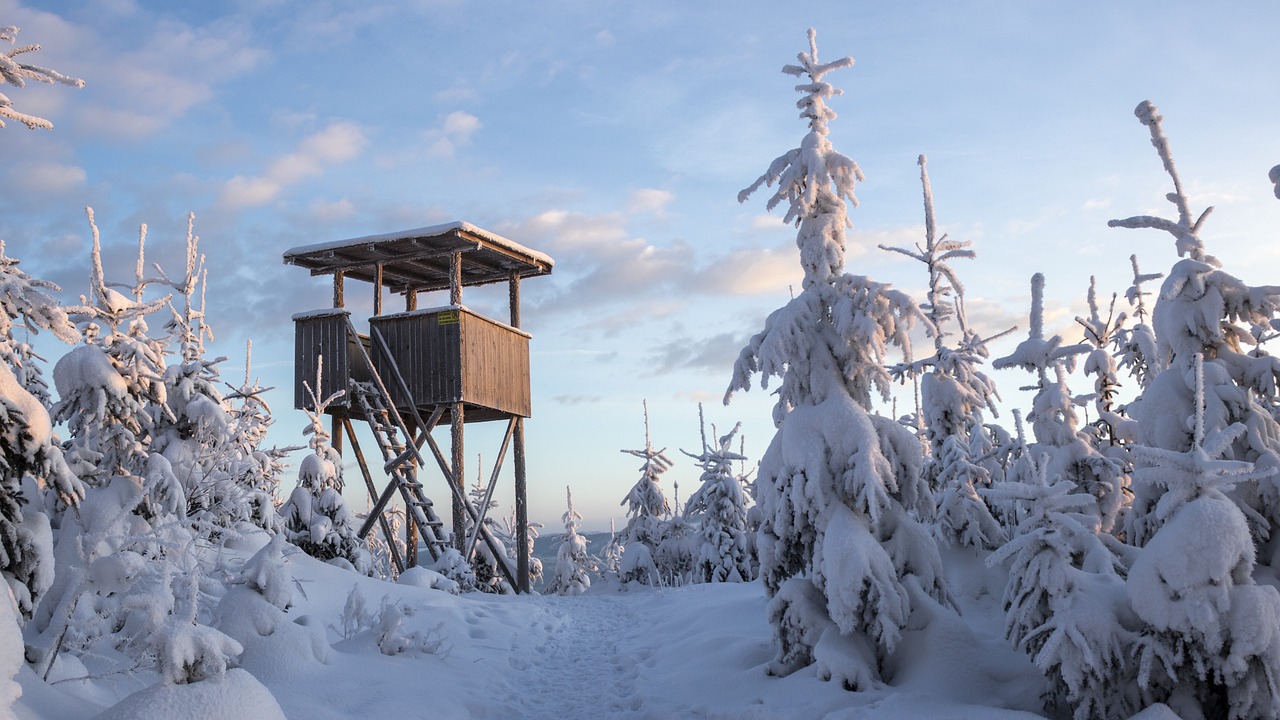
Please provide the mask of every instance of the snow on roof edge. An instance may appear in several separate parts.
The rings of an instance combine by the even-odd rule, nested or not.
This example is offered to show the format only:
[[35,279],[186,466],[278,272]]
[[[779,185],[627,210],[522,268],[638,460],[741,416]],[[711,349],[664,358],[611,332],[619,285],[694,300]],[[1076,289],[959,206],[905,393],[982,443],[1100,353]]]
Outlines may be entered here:
[[285,251],[283,255],[287,262],[289,257],[336,249],[415,237],[431,237],[445,235],[452,232],[461,231],[476,235],[493,244],[518,255],[523,255],[536,262],[543,263],[550,267],[554,265],[554,261],[550,256],[522,245],[502,236],[464,221],[456,221],[448,223],[395,232],[293,247]]

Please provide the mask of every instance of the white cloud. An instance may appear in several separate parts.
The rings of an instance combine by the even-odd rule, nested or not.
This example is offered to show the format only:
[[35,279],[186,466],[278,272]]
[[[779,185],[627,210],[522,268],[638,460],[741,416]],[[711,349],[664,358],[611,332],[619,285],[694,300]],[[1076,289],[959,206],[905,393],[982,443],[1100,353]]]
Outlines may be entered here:
[[751,226],[754,229],[782,229],[788,227],[780,215],[763,214],[752,217]]
[[328,222],[350,218],[356,214],[355,205],[347,197],[337,201],[329,202],[317,200],[311,202],[308,207],[309,213],[314,220]]
[[270,162],[264,174],[258,177],[235,176],[225,184],[218,203],[228,207],[241,207],[259,205],[272,201],[287,187],[310,177],[322,175],[326,167],[348,161],[358,156],[368,142],[364,132],[358,125],[348,121],[338,121],[301,141],[294,152],[276,158]]
[[23,185],[25,191],[39,193],[60,193],[74,188],[83,185],[86,179],[86,171],[81,167],[53,162],[40,162],[27,165],[20,168],[17,175]]
[[675,196],[672,192],[658,189],[644,188],[632,192],[628,200],[627,207],[627,213],[648,213],[660,217],[665,217],[667,205],[674,200]]
[[[196,28],[171,20],[158,20],[145,30],[146,41],[137,47],[122,48],[113,46],[114,39],[94,35],[91,28],[77,28],[75,46],[81,65],[67,70],[82,76],[86,82],[86,99],[75,104],[77,126],[93,133],[120,139],[137,140],[151,136],[198,106],[217,99],[216,86],[257,66],[267,55],[266,51],[253,45],[248,27],[236,21],[226,20]],[[143,17],[138,23],[150,22]]]
[[427,131],[425,135],[429,143],[427,153],[429,157],[444,158],[451,157],[459,146],[469,144],[472,137],[482,126],[479,118],[464,111],[453,111],[443,118],[439,127]]

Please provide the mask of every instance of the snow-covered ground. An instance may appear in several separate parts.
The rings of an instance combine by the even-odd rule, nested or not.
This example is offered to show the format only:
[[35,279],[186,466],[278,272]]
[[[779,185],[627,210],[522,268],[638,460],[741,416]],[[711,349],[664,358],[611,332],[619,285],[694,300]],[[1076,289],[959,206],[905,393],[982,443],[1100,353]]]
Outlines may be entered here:
[[[695,585],[679,588],[618,587],[597,583],[587,595],[577,597],[462,595],[406,584],[389,584],[328,565],[289,549],[287,566],[294,577],[294,605],[284,614],[290,621],[246,646],[239,673],[186,686],[157,687],[154,672],[78,680],[70,669],[55,672],[47,685],[25,664],[17,677],[24,692],[13,708],[17,718],[72,720],[94,718],[117,703],[125,703],[102,717],[164,718],[189,717],[270,717],[274,708],[256,684],[264,685],[287,718],[321,720],[360,717],[506,718],[957,718],[1038,717],[1043,679],[1024,657],[999,641],[1004,618],[999,611],[999,575],[965,554],[947,557],[962,616],[934,607],[919,611],[934,615],[926,630],[907,630],[890,686],[855,694],[817,678],[811,667],[784,678],[768,677],[765,668],[773,654],[764,592],[760,583]],[[368,619],[357,633],[344,632],[344,612],[354,592],[365,601],[366,615],[377,615],[385,600],[403,608],[402,624],[389,634],[439,648],[385,655],[378,640],[388,626]],[[228,568],[237,567],[267,541],[257,533],[215,561]],[[252,606],[234,594],[250,592],[234,585],[222,599],[255,623]]]

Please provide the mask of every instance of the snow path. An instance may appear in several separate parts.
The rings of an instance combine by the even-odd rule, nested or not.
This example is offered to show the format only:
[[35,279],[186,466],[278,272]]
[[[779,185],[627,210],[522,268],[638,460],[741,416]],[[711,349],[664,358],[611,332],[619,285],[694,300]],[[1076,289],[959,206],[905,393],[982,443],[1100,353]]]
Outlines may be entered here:
[[619,647],[621,630],[634,627],[636,601],[626,595],[601,594],[573,597],[546,596],[540,599],[531,619],[531,633],[514,637],[509,663],[513,671],[508,680],[508,707],[520,708],[523,718],[561,718],[580,717],[585,708],[591,708],[594,717],[641,718],[642,697],[637,693],[638,663],[648,659],[650,652],[642,650],[637,657],[624,656]]

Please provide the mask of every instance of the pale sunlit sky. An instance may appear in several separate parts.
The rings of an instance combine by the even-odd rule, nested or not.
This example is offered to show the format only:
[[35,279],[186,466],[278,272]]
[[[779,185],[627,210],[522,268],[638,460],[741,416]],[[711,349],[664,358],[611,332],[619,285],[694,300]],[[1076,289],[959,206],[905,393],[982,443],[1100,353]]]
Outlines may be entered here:
[[[219,3],[0,1],[0,25],[20,26],[19,42],[44,46],[27,59],[84,79],[86,87],[3,87],[17,108],[52,120],[53,131],[0,128],[0,238],[29,272],[61,284],[68,302],[87,291],[90,237],[83,207],[94,207],[113,278],[131,278],[139,223],[149,224],[148,257],[176,271],[190,210],[210,269],[209,314],[227,380],[242,377],[245,339],[254,340],[254,374],[275,387],[276,442],[299,443],[305,420],[291,405],[292,313],[329,306],[330,283],[280,261],[284,249],[462,219],[554,257],[555,273],[524,284],[524,327],[532,333],[533,415],[527,426],[531,518],[558,529],[568,484],[590,530],[626,521],[619,503],[638,475],[639,460],[618,450],[643,447],[642,399],[649,401],[654,444],[678,461],[663,482],[679,481],[682,501],[695,487],[699,471],[677,449],[698,450],[697,402],[722,432],[741,419],[753,464],[772,437],[769,396],[758,388],[720,405],[736,353],[800,279],[793,234],[758,196],[740,205],[735,196],[806,133],[795,107],[795,79],[779,71],[807,46],[806,29],[817,28],[820,57],[854,56],[856,64],[827,78],[845,92],[834,100],[831,140],[866,173],[852,217],[848,269],[923,295],[923,268],[875,245],[915,243],[924,237],[917,155],[927,153],[938,221],[954,238],[973,241],[978,259],[958,264],[974,326],[991,334],[1025,322],[1031,273],[1046,272],[1050,327],[1072,332],[1092,273],[1106,294],[1128,286],[1130,253],[1150,272],[1164,272],[1176,257],[1168,235],[1106,228],[1108,218],[1170,212],[1169,181],[1132,110],[1144,98],[1159,106],[1193,207],[1218,206],[1201,237],[1229,271],[1252,283],[1280,283],[1280,208],[1266,174],[1280,160],[1279,3],[1256,1],[1211,6],[1201,2],[593,2],[261,0]],[[482,290],[465,293],[465,304],[503,320],[506,295]],[[467,455],[492,461],[497,427],[468,430]],[[357,319],[373,304],[368,286],[351,284],[347,293]],[[1012,409],[1025,376],[994,372]],[[428,495],[447,500],[438,476],[426,476]],[[510,509],[509,481],[498,497]]]

